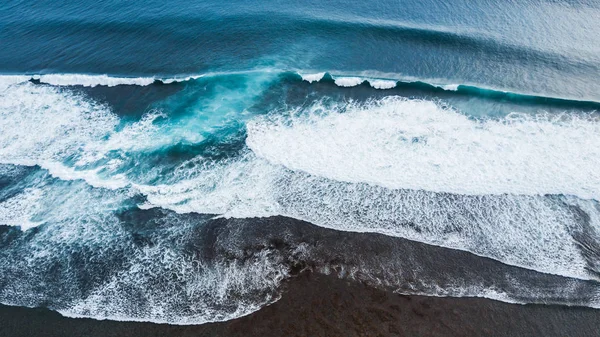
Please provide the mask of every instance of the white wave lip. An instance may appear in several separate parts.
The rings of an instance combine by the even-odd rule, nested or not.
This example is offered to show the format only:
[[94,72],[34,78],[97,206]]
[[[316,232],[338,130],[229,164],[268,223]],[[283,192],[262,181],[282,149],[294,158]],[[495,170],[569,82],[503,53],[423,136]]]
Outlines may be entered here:
[[317,82],[318,82],[324,77],[326,73],[324,72],[319,72],[321,73],[307,74],[299,74],[305,82],[306,81],[310,83]]
[[186,82],[191,80],[195,80],[203,77],[206,75],[193,75],[189,76],[181,77],[167,78],[161,79],[159,80],[165,84],[168,84],[180,82]]
[[131,85],[146,86],[151,84],[157,79],[150,77],[140,77],[136,78],[118,77],[114,77],[107,75],[97,75],[75,74],[48,74],[46,75],[39,75],[40,82],[60,86],[73,86],[78,85],[86,87],[93,87],[101,85],[111,87],[121,85]]
[[367,81],[369,82],[370,86],[376,89],[380,89],[382,90],[395,88],[397,84],[397,82],[393,80],[373,79],[368,79]]
[[366,79],[359,77],[335,77],[334,80],[335,84],[341,87],[352,87],[357,86],[363,83]]
[[447,84],[445,85],[439,85],[439,87],[447,91],[457,91],[459,87],[459,84]]
[[165,78],[151,77],[122,77],[103,74],[43,74],[41,75],[0,75],[0,87],[6,87],[10,85],[23,83],[32,80],[38,80],[42,83],[57,86],[78,86],[91,87],[102,86],[113,87],[121,85],[146,86],[153,84],[156,80],[167,84],[190,81],[203,77],[205,75],[193,75],[182,77]]
[[530,116],[514,114],[500,120],[475,120],[450,109],[441,107],[432,102],[392,97],[363,106],[350,106],[345,113],[333,112],[324,117],[314,116],[289,120],[263,120],[249,123],[247,144],[253,152],[275,164],[281,164],[288,168],[340,181],[369,183],[395,189],[400,188],[474,195],[506,193],[532,195],[555,194],[568,194],[600,200],[600,121],[592,116],[552,116],[548,115]]

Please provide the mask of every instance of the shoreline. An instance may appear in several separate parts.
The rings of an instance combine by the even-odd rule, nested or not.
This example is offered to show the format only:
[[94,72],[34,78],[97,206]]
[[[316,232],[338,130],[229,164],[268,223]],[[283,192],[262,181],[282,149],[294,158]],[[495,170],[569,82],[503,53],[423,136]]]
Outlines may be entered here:
[[456,298],[400,295],[388,290],[377,289],[360,282],[344,280],[331,275],[319,274],[307,271],[284,282],[281,299],[249,315],[228,321],[195,325],[175,325],[135,322],[126,322],[64,317],[50,309],[0,306],[0,336],[84,336],[88,337],[103,336],[317,336],[529,336],[596,336],[600,328],[600,311],[592,308],[551,305],[512,304],[480,298]]

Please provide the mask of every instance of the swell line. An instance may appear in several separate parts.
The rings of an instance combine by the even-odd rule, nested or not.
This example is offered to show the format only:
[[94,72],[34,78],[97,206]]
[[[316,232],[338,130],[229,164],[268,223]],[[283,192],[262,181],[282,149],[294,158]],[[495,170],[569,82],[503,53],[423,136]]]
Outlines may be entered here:
[[346,88],[360,86],[369,86],[374,89],[385,90],[419,90],[433,95],[443,93],[464,96],[476,97],[496,101],[535,105],[551,105],[559,107],[572,107],[600,111],[600,102],[590,99],[582,99],[566,97],[556,97],[533,93],[523,93],[482,86],[476,84],[454,83],[440,79],[425,79],[403,76],[399,74],[382,74],[375,72],[347,72],[327,71],[319,72],[298,70],[294,71],[267,69],[255,69],[254,70],[223,72],[216,72],[200,74],[188,74],[169,76],[157,76],[135,77],[101,74],[44,74],[0,75],[0,87],[29,81],[38,84],[47,84],[57,86],[75,86],[92,87],[101,86],[112,87],[124,85],[139,86],[164,85],[191,82],[201,79],[215,79],[225,76],[258,73],[269,73],[278,74],[282,80],[295,81],[304,81],[312,84],[321,83],[334,84],[341,88]]

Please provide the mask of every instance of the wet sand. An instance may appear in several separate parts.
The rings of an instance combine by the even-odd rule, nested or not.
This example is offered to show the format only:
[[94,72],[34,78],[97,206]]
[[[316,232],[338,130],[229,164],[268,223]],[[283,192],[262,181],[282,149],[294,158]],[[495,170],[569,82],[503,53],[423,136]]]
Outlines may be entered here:
[[282,299],[250,315],[230,321],[193,326],[175,326],[162,324],[104,321],[68,318],[50,310],[0,306],[0,336],[62,336],[106,336],[284,336],[600,336],[600,310],[577,307],[511,304],[479,298],[446,298],[398,295],[391,291],[373,288],[361,283],[339,279],[333,276],[305,272],[285,282]]

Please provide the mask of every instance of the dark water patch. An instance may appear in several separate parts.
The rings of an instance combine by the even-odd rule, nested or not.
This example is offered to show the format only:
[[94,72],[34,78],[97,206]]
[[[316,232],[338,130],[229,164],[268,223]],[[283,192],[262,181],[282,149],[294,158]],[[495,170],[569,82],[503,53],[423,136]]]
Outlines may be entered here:
[[[579,248],[582,256],[585,260],[587,264],[586,269],[600,280],[600,235],[597,230],[591,222],[590,214],[589,214],[578,206],[570,206],[574,213],[578,215],[580,219],[578,222],[580,226],[576,228],[571,228],[572,233],[571,234],[575,242]],[[590,207],[594,207],[598,208],[598,204],[594,204]]]
[[[72,39],[80,43],[64,47],[67,51],[104,54],[98,47],[97,42],[114,42],[110,49],[120,56],[127,56],[126,51],[135,56],[142,52],[148,52],[148,42],[158,43],[155,50],[166,52],[177,46],[177,54],[197,52],[197,57],[188,61],[196,66],[195,71],[201,70],[200,64],[227,65],[217,59],[217,55],[225,56],[230,60],[235,53],[231,49],[237,43],[237,65],[252,59],[259,59],[262,55],[274,52],[283,42],[289,41],[289,33],[301,37],[347,39],[351,36],[369,42],[386,41],[396,44],[411,44],[417,47],[429,45],[436,49],[444,48],[448,51],[454,49],[463,52],[498,55],[508,62],[534,62],[547,64],[554,67],[591,67],[584,58],[579,61],[572,57],[568,59],[557,53],[507,43],[498,36],[475,30],[462,32],[456,29],[388,20],[373,20],[347,17],[339,19],[330,17],[293,15],[272,12],[262,13],[207,15],[201,18],[185,16],[144,18],[139,16],[133,20],[106,20],[91,18],[82,19],[68,18],[43,19],[27,22],[5,22],[6,33],[24,38],[37,39],[43,37],[53,40],[53,45],[38,43],[47,46],[46,51],[56,55],[53,63],[63,59],[65,53],[57,53],[56,47]],[[156,69],[155,74],[170,68],[168,60],[162,60],[165,67]],[[101,41],[86,41],[82,38],[95,36]],[[250,47],[249,42],[262,46],[261,50]],[[148,53],[147,57],[153,61],[158,56]],[[181,64],[177,68],[190,70],[189,66]],[[126,41],[136,41],[135,45],[127,45]],[[213,49],[201,49],[212,45]],[[99,57],[90,53],[90,58]],[[135,51],[134,46],[142,49]],[[136,65],[135,69],[140,69],[140,65]],[[196,40],[189,39],[195,35]]]
[[[600,327],[599,311],[594,309],[548,305],[517,305],[476,298],[446,298],[400,295],[389,290],[334,275],[325,275],[306,270],[295,277],[288,279],[282,286],[282,296],[280,300],[248,316],[224,322],[185,326],[86,319],[67,318],[47,309],[0,306],[0,316],[4,324],[0,325],[0,334],[7,337],[26,336],[160,336],[164,335],[175,336],[310,336],[321,335],[374,336],[418,335],[423,336],[446,336],[450,334],[458,336],[527,336],[531,335],[550,336],[576,335],[581,336],[595,336]],[[217,239],[228,234],[229,230],[218,225],[199,228],[198,238],[209,236],[206,247],[214,247],[223,244]],[[353,254],[362,257],[369,253],[355,250]],[[273,219],[279,223],[291,224],[283,219]],[[439,255],[437,259],[443,259],[446,255]],[[447,270],[455,266],[448,264]],[[300,223],[299,228],[306,227]]]
[[8,337],[29,337],[40,336],[53,337],[86,336],[90,337],[153,336],[300,336],[449,336],[588,336],[596,336],[600,328],[599,311],[594,309],[539,305],[517,305],[476,298],[443,298],[399,295],[392,292],[373,288],[359,282],[349,282],[333,276],[306,273],[285,283],[285,291],[279,301],[248,316],[225,322],[186,326],[73,318],[67,318],[47,309],[15,307],[0,305],[0,335]]
[[[96,235],[89,226],[99,226],[87,223],[86,236],[93,235],[93,241],[79,239],[61,241],[59,225],[46,226],[9,240],[11,244],[3,247],[0,253],[6,263],[1,268],[6,281],[0,291],[3,302],[31,306],[44,306],[101,318],[104,304],[122,314],[123,318],[179,322],[187,316],[199,314],[184,308],[190,300],[184,290],[211,273],[210,268],[248,268],[259,263],[267,263],[268,269],[248,269],[245,276],[254,279],[271,279],[282,273],[288,277],[310,270],[323,274],[332,274],[348,280],[359,281],[373,287],[409,294],[424,294],[450,296],[498,296],[502,299],[521,302],[593,305],[599,283],[548,275],[510,266],[465,252],[380,235],[343,232],[317,227],[305,222],[282,217],[247,219],[218,219],[210,220],[211,216],[192,214],[180,215],[160,209],[132,210],[119,213],[116,224],[105,223]],[[231,289],[229,300],[224,303],[201,297],[212,309],[227,312],[236,308],[236,302],[261,303],[279,291],[267,285],[248,283],[257,289],[249,292]],[[164,306],[155,300],[169,296],[169,304],[162,308],[168,316],[154,317],[145,311],[153,306]],[[93,295],[90,309],[71,308],[75,304]],[[32,249],[46,258],[35,258],[25,267],[19,261],[31,258]],[[152,270],[151,275],[138,274],[142,268]],[[188,269],[187,264],[204,267]],[[16,236],[15,232],[8,230],[6,235]],[[139,270],[130,276],[128,270]],[[113,289],[106,293],[107,283]],[[132,289],[145,289],[143,294]]]
[[0,225],[0,249],[7,247],[10,244],[15,240],[20,237],[21,237],[23,233],[20,228],[14,226]]
[[138,119],[158,102],[168,98],[168,97],[177,93],[185,88],[185,83],[172,83],[167,85],[158,81],[151,85],[147,86],[123,85],[112,87],[105,86],[83,87],[76,88],[76,90],[88,96],[95,101],[101,102],[109,105],[114,113],[126,119]]
[[[598,283],[593,281],[581,281],[539,273],[520,268],[508,266],[491,259],[479,257],[467,252],[432,246],[403,239],[376,234],[349,233],[319,228],[303,222],[281,217],[263,219],[217,219],[206,225],[212,227],[216,223],[229,223],[225,228],[232,228],[220,232],[223,241],[231,243],[244,241],[244,247],[284,247],[286,257],[299,250],[306,250],[307,257],[297,256],[292,259],[316,271],[329,272],[376,285],[392,288],[402,293],[432,293],[436,289],[445,289],[446,293],[438,293],[452,296],[453,291],[479,288],[482,294],[491,289],[500,293],[504,293],[514,300],[528,302],[548,296],[544,301],[553,302],[563,296],[562,292],[566,283],[573,286],[572,298],[579,298],[583,303],[594,299],[597,291]],[[284,242],[276,245],[272,242]]]
[[[454,99],[458,98],[467,99],[471,99],[476,98],[484,100],[510,104],[548,108],[591,110],[600,110],[600,102],[551,97],[517,93],[460,84],[454,85],[448,85],[448,89],[441,85],[437,85],[421,81],[412,81],[402,80],[396,81],[396,87],[384,90],[372,88],[369,82],[369,77],[363,75],[364,79],[360,85],[346,88],[341,88],[335,84],[335,78],[343,78],[343,76],[326,73],[318,83],[328,87],[335,86],[340,90],[344,90],[352,96],[356,92],[369,91],[368,96],[372,98],[377,96],[378,91],[380,95],[399,94],[409,97],[437,97],[441,99]],[[301,79],[294,74],[290,74],[289,78]],[[450,90],[449,87],[455,87]]]
[[13,165],[7,164],[0,164],[0,200],[6,198],[12,189],[11,187],[17,185],[38,170],[38,168],[33,166],[28,167],[24,166]]

